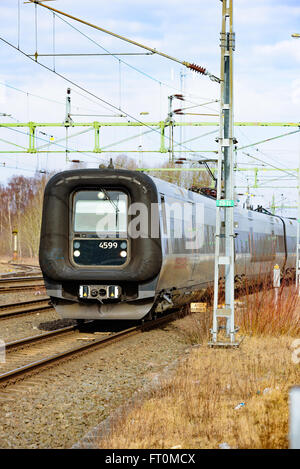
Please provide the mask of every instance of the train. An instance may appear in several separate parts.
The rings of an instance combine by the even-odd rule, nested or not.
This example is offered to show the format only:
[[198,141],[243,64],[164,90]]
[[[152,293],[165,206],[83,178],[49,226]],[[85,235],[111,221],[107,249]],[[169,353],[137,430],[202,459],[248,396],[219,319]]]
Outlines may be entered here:
[[[141,320],[162,314],[166,310],[190,303],[197,295],[212,286],[214,277],[216,200],[209,191],[188,190],[149,175],[143,172],[111,168],[65,170],[53,176],[46,185],[43,204],[39,259],[47,292],[55,309],[61,318],[84,320]],[[267,273],[277,264],[283,272],[293,276],[296,259],[296,242],[297,220],[273,215],[261,208],[256,211],[235,206],[234,211],[235,251],[235,279],[254,278]]]

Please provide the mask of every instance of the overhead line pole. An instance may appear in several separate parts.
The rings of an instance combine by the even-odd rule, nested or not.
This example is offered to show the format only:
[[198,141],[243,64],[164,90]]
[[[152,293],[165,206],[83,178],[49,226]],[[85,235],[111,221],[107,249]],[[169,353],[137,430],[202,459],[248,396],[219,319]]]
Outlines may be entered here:
[[297,233],[296,244],[297,242],[296,251],[296,286],[298,290],[298,294],[300,297],[300,287],[299,283],[300,277],[300,268],[299,264],[300,260],[300,212],[300,148],[299,150],[299,165],[297,173],[298,177],[298,193],[297,214]]
[[[219,151],[218,162],[217,185],[216,218],[215,247],[214,299],[213,314],[213,326],[211,332],[212,339],[210,343],[211,346],[238,346],[235,337],[236,331],[234,321],[234,189],[233,172],[234,166],[233,157],[234,153],[233,122],[233,52],[235,48],[235,36],[233,32],[233,0],[222,0],[221,62],[221,82]],[[225,272],[225,308],[219,307],[219,282],[222,267]],[[220,319],[226,319],[226,333],[228,340],[219,340]],[[225,242],[225,253],[221,252],[223,247],[222,238]],[[222,187],[223,183],[225,199],[222,198]],[[224,218],[224,230],[222,226],[222,218]],[[224,209],[224,217],[222,215]]]
[[[298,178],[298,197],[297,224],[297,228],[296,249],[296,286],[298,290],[298,294],[300,297],[300,268],[299,264],[300,260],[300,148],[299,151],[299,157]],[[300,38],[300,34],[294,32],[291,36],[294,38]]]

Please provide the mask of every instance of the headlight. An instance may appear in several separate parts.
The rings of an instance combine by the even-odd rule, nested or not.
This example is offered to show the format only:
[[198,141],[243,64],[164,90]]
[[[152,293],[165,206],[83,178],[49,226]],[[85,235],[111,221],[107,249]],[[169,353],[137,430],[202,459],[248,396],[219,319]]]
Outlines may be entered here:
[[74,257],[79,257],[80,255],[80,251],[79,250],[75,250],[74,253]]
[[120,254],[121,257],[123,258],[127,257],[127,252],[125,251],[121,251]]

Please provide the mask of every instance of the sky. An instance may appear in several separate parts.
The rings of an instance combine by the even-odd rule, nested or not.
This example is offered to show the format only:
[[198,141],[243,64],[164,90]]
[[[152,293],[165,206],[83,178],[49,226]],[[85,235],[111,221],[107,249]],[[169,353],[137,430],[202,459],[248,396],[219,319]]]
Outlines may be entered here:
[[[200,75],[188,70],[181,65],[156,55],[82,56],[56,57],[39,57],[40,62],[73,82],[72,84],[27,57],[1,40],[0,45],[1,68],[0,73],[0,122],[64,122],[66,91],[71,86],[71,109],[73,122],[92,122],[96,120],[107,122],[154,122],[167,119],[169,95],[183,92],[186,102],[174,101],[174,108],[193,106],[210,102],[207,106],[191,108],[189,112],[212,114],[218,114],[219,85]],[[234,55],[234,121],[299,122],[300,96],[300,39],[293,39],[290,34],[300,32],[300,0],[234,0],[234,30],[236,34],[236,49]],[[73,15],[185,61],[192,62],[205,67],[216,76],[220,73],[220,50],[219,43],[222,4],[220,0],[139,0],[115,1],[95,0],[55,0],[47,4]],[[0,150],[7,153],[0,153],[0,182],[4,183],[14,174],[33,175],[36,170],[56,171],[70,168],[67,158],[84,160],[88,167],[96,167],[110,157],[133,150],[128,156],[134,157],[140,166],[157,166],[168,160],[168,154],[149,152],[160,148],[160,133],[153,131],[143,135],[150,128],[118,127],[103,127],[100,132],[100,145],[107,152],[97,154],[88,152],[94,145],[93,131],[68,140],[68,148],[82,153],[65,153],[65,129],[49,127],[38,129],[36,145],[44,145],[44,154],[15,153],[19,148],[6,142],[22,146],[28,146],[27,130],[23,128],[0,129]],[[0,0],[0,37],[27,54],[67,53],[71,54],[120,53],[144,53],[142,49],[61,16],[54,17],[51,12],[19,0]],[[237,158],[240,168],[250,168],[263,162],[283,169],[299,167],[300,137],[294,134],[241,150]],[[286,173],[258,172],[258,183],[272,188],[250,189],[256,203],[268,205],[274,192],[277,204],[294,204],[297,197],[296,180]],[[289,132],[297,128],[277,127],[235,127],[235,135],[241,147]],[[211,134],[177,147],[188,152],[175,154],[194,159],[199,155],[211,158],[217,148],[216,134]],[[175,143],[183,142],[217,129],[213,127],[186,127],[175,131]],[[242,171],[236,179],[239,193],[245,193],[247,184],[253,182],[253,171]],[[185,122],[217,121],[217,116],[188,116],[176,119]],[[54,138],[51,148],[64,153],[48,154],[50,135]],[[116,142],[135,135],[135,139],[112,146]],[[69,135],[82,129],[69,129]]]

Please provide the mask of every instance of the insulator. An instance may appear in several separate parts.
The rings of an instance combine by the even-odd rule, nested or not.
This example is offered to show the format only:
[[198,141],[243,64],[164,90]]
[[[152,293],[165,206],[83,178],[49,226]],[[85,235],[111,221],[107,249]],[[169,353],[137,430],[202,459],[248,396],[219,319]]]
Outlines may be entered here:
[[196,64],[189,64],[189,66],[188,67],[196,72],[197,72],[204,75],[205,73],[206,75],[206,68],[203,67]]
[[173,95],[176,99],[184,101],[184,98],[182,94],[175,94]]

